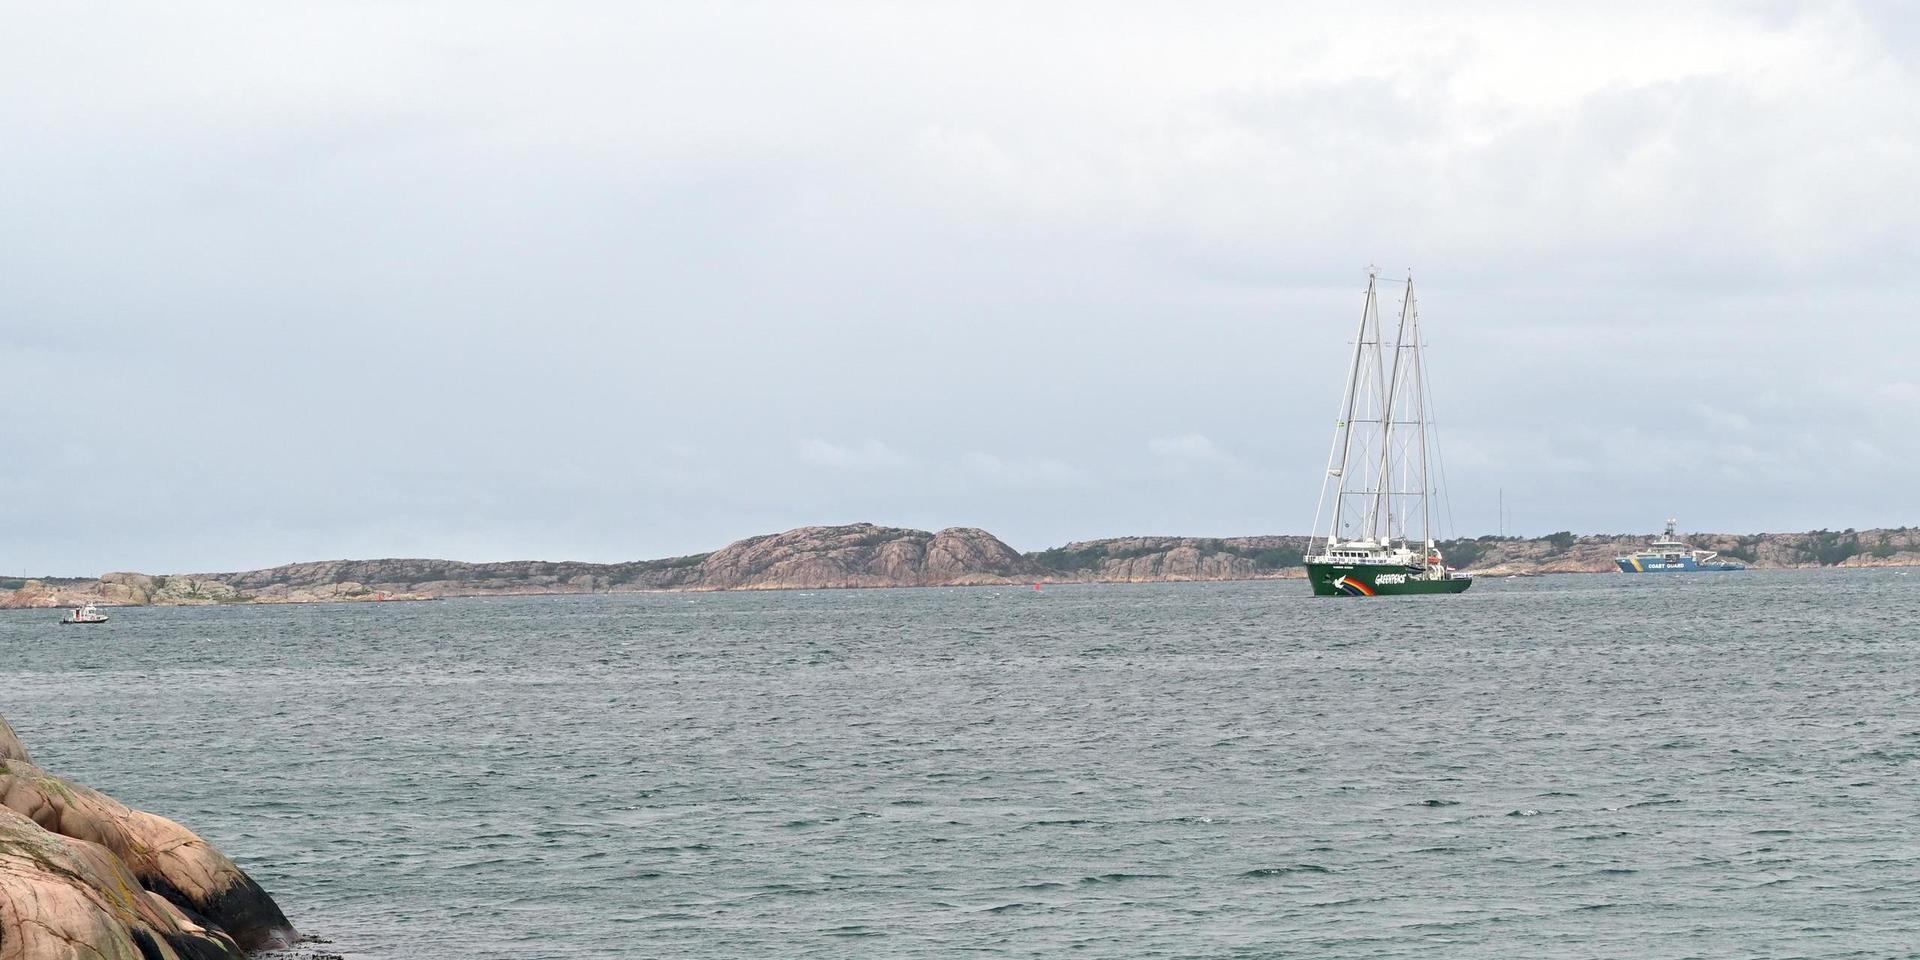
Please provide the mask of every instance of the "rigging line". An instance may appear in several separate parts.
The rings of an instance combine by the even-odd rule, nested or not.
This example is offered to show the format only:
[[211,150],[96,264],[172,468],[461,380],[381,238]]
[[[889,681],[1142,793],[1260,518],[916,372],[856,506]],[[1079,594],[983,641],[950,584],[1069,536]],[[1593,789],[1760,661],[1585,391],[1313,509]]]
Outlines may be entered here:
[[1427,394],[1426,413],[1429,428],[1433,431],[1433,450],[1441,482],[1440,486],[1441,496],[1446,512],[1448,529],[1456,538],[1460,535],[1453,515],[1450,496],[1451,485],[1446,475],[1441,442],[1438,433],[1437,418],[1434,413],[1429,382],[1425,382],[1423,377],[1422,389]]

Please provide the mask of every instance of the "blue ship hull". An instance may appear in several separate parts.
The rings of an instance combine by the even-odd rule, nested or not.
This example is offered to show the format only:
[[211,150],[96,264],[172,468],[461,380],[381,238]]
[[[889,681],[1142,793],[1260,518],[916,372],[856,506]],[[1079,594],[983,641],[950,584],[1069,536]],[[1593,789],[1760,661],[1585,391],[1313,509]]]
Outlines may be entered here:
[[1729,572],[1746,570],[1745,564],[1715,561],[1704,564],[1698,563],[1693,557],[1685,555],[1670,559],[1661,554],[1637,554],[1632,556],[1617,558],[1616,563],[1622,573],[1634,573]]

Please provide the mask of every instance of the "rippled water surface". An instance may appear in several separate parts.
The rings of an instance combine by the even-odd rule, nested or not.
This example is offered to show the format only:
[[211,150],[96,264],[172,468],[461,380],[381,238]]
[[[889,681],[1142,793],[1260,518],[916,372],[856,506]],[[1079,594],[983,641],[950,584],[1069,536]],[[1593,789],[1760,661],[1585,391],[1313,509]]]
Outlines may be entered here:
[[351,958],[810,957],[1604,957],[1909,956],[1920,937],[1920,573],[1820,571],[1674,577],[1576,576],[1485,582],[1459,598],[1311,599],[1302,582],[504,599],[395,604],[126,609],[104,628],[59,627],[47,610],[0,614],[0,706],[43,765],[199,829],[252,871],[300,926]]

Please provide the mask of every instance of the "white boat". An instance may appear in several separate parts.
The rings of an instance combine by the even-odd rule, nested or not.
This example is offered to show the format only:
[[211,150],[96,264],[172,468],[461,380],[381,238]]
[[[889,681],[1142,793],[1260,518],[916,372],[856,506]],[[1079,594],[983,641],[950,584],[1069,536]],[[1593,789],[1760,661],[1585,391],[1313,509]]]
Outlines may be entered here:
[[107,622],[109,618],[106,614],[102,613],[93,605],[89,605],[73,608],[68,615],[61,620],[61,624],[94,624]]

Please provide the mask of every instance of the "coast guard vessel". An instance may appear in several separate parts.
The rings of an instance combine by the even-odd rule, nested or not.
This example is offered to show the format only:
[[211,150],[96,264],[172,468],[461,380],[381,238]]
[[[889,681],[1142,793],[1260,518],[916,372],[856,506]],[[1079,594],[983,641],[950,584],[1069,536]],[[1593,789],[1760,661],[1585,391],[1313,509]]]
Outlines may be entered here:
[[1744,563],[1719,560],[1717,552],[1698,549],[1677,539],[1676,528],[1677,520],[1669,517],[1662,537],[1653,541],[1647,549],[1631,554],[1616,557],[1616,564],[1622,573],[1739,571],[1747,569]]
[[[1421,354],[1419,320],[1411,277],[1406,282],[1395,343],[1384,343],[1378,313],[1377,270],[1370,268],[1364,306],[1340,417],[1338,421],[1305,564],[1313,593],[1328,596],[1371,596],[1462,592],[1471,585],[1471,577],[1448,569],[1434,541],[1431,507],[1436,491],[1428,478],[1429,458],[1438,463],[1438,445],[1430,443],[1429,396]],[[1330,517],[1323,534],[1321,517]]]

